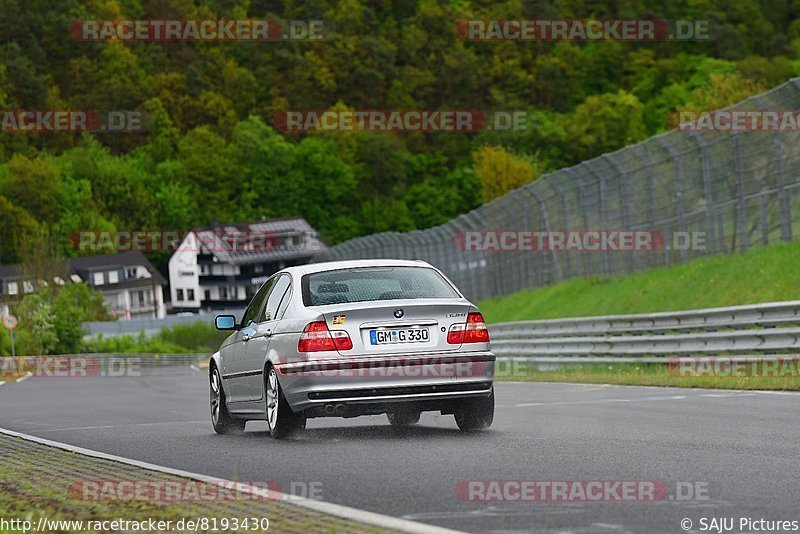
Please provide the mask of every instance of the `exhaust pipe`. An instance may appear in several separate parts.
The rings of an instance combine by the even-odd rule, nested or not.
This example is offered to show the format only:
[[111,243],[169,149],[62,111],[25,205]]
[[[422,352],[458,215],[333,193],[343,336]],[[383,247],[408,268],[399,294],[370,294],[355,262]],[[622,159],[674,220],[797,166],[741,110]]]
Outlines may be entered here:
[[324,407],[325,414],[329,416],[340,416],[344,415],[347,409],[346,404],[326,404]]

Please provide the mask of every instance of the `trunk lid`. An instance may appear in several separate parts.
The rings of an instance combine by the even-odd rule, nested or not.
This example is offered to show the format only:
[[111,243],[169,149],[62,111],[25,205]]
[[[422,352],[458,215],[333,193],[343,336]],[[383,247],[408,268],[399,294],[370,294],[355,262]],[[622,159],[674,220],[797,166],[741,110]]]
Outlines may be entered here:
[[353,348],[348,351],[339,351],[341,355],[352,356],[387,354],[414,354],[456,352],[462,346],[447,343],[447,333],[451,325],[465,323],[468,314],[473,308],[469,302],[464,299],[422,299],[360,302],[334,306],[326,306],[321,310],[330,331],[343,330],[347,332],[353,344]]

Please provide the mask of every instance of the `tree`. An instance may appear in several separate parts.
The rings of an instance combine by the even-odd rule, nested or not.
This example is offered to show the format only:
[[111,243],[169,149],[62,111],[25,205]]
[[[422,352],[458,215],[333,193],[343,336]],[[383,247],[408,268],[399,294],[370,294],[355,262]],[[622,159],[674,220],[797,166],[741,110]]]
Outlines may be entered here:
[[484,145],[473,153],[475,171],[480,175],[482,185],[481,192],[484,202],[488,202],[508,192],[534,180],[541,174],[542,170],[541,164],[534,158],[523,158],[508,152],[503,147]]
[[59,244],[51,233],[49,228],[40,226],[33,232],[19,236],[20,254],[20,273],[24,280],[43,286],[52,284],[54,280],[59,279],[63,282],[67,280],[67,268],[59,249]]
[[[303,214],[310,224],[317,229],[324,238],[332,242],[342,238],[342,223],[352,216],[356,187],[356,181],[352,169],[339,158],[331,141],[317,137],[308,137],[299,144],[295,152],[291,170],[280,182],[274,191],[275,195],[272,201],[273,210],[280,210],[282,215]],[[347,221],[346,228],[352,228],[353,224]]]
[[644,106],[635,96],[624,91],[588,97],[568,118],[564,118],[565,128],[570,138],[569,142],[570,150],[581,160],[589,159],[618,149],[646,138],[647,134],[643,116]]
[[226,147],[225,139],[215,133],[207,126],[201,126],[187,133],[178,144],[179,160],[184,168],[187,182],[192,188],[192,193],[197,200],[197,204],[204,212],[207,223],[213,220],[237,220],[242,206],[236,206],[232,200],[240,196],[243,188],[242,178],[230,172],[234,166]]
[[[53,284],[38,287],[34,293],[24,294],[20,302],[14,306],[14,312],[21,319],[15,333],[18,341],[17,354],[75,354],[83,351],[83,337],[85,333],[82,323],[86,321],[98,321],[111,319],[102,294],[90,288],[87,284],[67,282],[63,285]],[[0,352],[7,353],[5,339],[0,339]]]
[[23,155],[15,154],[6,167],[5,173],[0,174],[0,193],[33,216],[37,220],[45,224],[55,224],[62,214],[62,208],[59,203],[60,178],[58,170],[47,160],[43,158],[31,159]]
[[21,261],[21,236],[37,234],[40,230],[40,227],[34,218],[26,211],[22,208],[16,206],[4,196],[0,195],[0,263],[6,264],[13,263],[17,263]]
[[83,321],[98,321],[111,319],[102,294],[93,290],[86,283],[70,283],[62,287],[54,289],[52,299],[52,307],[54,318],[53,323],[56,329],[58,339],[54,349],[55,354],[69,354],[81,351],[85,331],[83,327]]
[[264,123],[259,117],[252,116],[246,120],[239,122],[234,129],[227,150],[228,155],[234,163],[233,171],[241,182],[242,191],[240,197],[241,204],[247,208],[246,218],[268,218],[278,212],[273,205],[275,192],[281,179],[290,171],[294,156],[295,146]]
[[694,90],[686,103],[688,110],[711,111],[721,109],[729,106],[759,92],[764,86],[753,80],[743,78],[737,74],[719,75],[714,73],[710,77],[710,83]]
[[21,324],[25,324],[24,328],[31,334],[29,338],[30,346],[22,349],[29,354],[53,354],[58,344],[58,331],[56,325],[56,318],[51,301],[41,292],[27,295],[16,308]]
[[442,224],[455,217],[479,206],[481,202],[481,177],[472,168],[464,168],[451,171],[443,176],[428,176],[421,183],[410,186],[406,199],[410,216],[416,228],[423,229]]

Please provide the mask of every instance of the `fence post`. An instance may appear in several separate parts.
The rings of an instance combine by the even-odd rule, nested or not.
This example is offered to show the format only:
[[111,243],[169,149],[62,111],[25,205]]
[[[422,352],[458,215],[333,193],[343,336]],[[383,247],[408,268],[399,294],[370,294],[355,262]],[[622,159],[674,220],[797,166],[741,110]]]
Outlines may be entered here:
[[[558,183],[558,180],[552,180],[552,174],[541,178],[553,188],[559,196],[560,201],[561,223],[561,231],[567,231],[570,229],[567,220],[567,214],[568,210],[564,191]],[[572,268],[571,254],[565,254],[566,278],[571,278],[575,275]]]
[[[587,162],[584,166],[590,174],[598,180],[600,206],[599,204],[599,215],[602,231],[608,231],[608,226],[606,216],[607,205],[606,182],[605,175],[601,173],[597,173]],[[601,251],[602,270],[604,275],[609,276],[611,273],[611,268],[607,251]]]
[[[473,254],[478,254],[477,266],[471,270],[473,274],[472,277],[478,282],[473,284],[480,298],[486,298],[497,295],[490,291],[489,282],[490,272],[492,268],[491,255],[487,255],[486,251],[480,251]],[[463,216],[463,220],[468,224],[470,229],[481,231],[486,229],[486,225],[482,216],[478,210],[473,210]],[[466,261],[468,270],[471,262],[469,257]]]
[[712,253],[716,253],[718,250],[716,238],[714,215],[714,207],[713,192],[707,143],[699,133],[694,132],[690,134],[698,143],[700,147],[701,159],[701,169],[703,180],[706,217],[706,227],[708,235],[708,241]]
[[[676,214],[678,222],[678,228],[679,232],[686,233],[685,218],[685,209],[683,201],[683,181],[681,161],[681,156],[678,150],[664,137],[659,137],[658,140],[669,152],[673,160],[675,172],[675,194]],[[686,262],[686,252],[682,247],[679,253],[681,263]]]
[[746,251],[749,247],[749,233],[747,228],[746,201],[743,166],[741,158],[741,149],[740,145],[739,132],[733,132],[735,173],[737,178],[737,191],[736,216],[737,234],[739,241],[739,250]]
[[653,174],[652,170],[654,166],[652,159],[650,155],[645,148],[643,144],[639,144],[638,149],[639,159],[643,161],[647,170],[645,173],[646,177],[645,191],[646,205],[646,221],[651,230],[652,230],[655,225],[654,206],[654,197]]
[[[546,207],[543,200],[533,186],[536,182],[524,185],[523,189],[535,198],[538,202],[541,210],[545,233],[551,230],[549,220]],[[551,260],[556,283],[562,280],[562,276],[560,263],[556,255],[556,251],[551,250],[550,253]]]
[[[618,188],[620,192],[621,214],[621,220],[624,231],[631,231],[631,226],[629,208],[628,173],[624,171],[622,167],[618,162],[614,160],[613,155],[604,155],[603,157],[614,169],[619,174]],[[634,270],[634,258],[638,269],[640,257],[639,253],[624,252],[626,271],[629,273]]]
[[783,146],[783,139],[780,131],[775,130],[773,138],[774,142],[777,182],[777,191],[779,206],[780,219],[781,239],[785,241],[791,241],[792,237],[791,210],[788,196],[785,187],[784,167]]
[[[577,186],[577,191],[576,195],[578,203],[577,207],[578,211],[577,215],[580,217],[581,228],[585,230],[589,227],[587,215],[586,207],[585,209],[583,179],[575,173],[573,168],[562,169],[568,175],[573,178],[573,180]],[[592,274],[592,265],[587,257],[585,252],[581,251],[576,253],[578,255],[583,276],[590,276]]]

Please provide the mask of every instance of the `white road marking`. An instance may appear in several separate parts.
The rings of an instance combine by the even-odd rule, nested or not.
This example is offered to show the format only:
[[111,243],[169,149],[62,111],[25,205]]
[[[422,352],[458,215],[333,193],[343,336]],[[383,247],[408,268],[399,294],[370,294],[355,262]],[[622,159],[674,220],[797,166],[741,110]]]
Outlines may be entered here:
[[[290,501],[292,504],[321,513],[335,516],[387,529],[393,529],[414,534],[455,534],[459,532],[453,530],[394,517],[331,503],[325,501],[308,499],[303,497],[274,492],[278,499]],[[73,452],[79,454],[122,463],[141,468],[229,488],[233,484],[237,484],[237,491],[254,495],[261,495],[264,489],[245,485],[205,475],[179,470],[78,447],[0,428],[0,433]]]
[[201,370],[195,364],[191,364],[190,367],[192,369],[199,372]]
[[27,373],[27,374],[17,379],[14,381],[18,383],[28,379],[33,376],[32,373]]
[[627,384],[602,384],[571,382],[545,382],[523,381],[513,381],[495,380],[495,384],[506,384],[529,385],[534,384],[538,386],[558,385],[567,386],[581,385],[586,386],[599,386],[612,388],[649,389],[665,391],[668,390],[685,390],[689,389],[695,392],[717,391],[721,392],[742,393],[767,394],[773,395],[800,396],[800,391],[772,390],[741,389],[711,388],[688,388],[677,386],[651,386]]
[[517,407],[545,406],[558,405],[569,405],[592,404],[602,403],[623,402],[637,402],[663,400],[681,400],[686,398],[686,396],[669,396],[667,397],[646,397],[634,399],[600,399],[581,401],[564,401],[544,403],[524,403],[514,405]]
[[754,393],[749,393],[729,392],[731,393],[709,394],[704,394],[700,396],[706,397],[721,398],[738,397],[755,396],[757,395]]
[[0,386],[4,385],[6,382],[4,381],[0,381]]
[[570,388],[569,391],[577,392],[592,391],[599,391],[607,389],[614,387],[610,384],[578,384],[579,387],[575,388]]
[[207,420],[203,420],[201,421],[188,421],[166,422],[143,423],[139,423],[111,425],[90,426],[78,427],[73,427],[50,429],[37,429],[36,432],[50,432],[67,431],[84,430],[105,429],[150,426],[188,424],[197,424],[210,422]]

